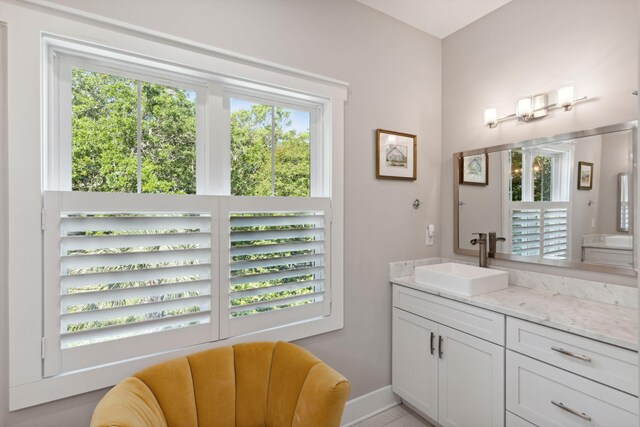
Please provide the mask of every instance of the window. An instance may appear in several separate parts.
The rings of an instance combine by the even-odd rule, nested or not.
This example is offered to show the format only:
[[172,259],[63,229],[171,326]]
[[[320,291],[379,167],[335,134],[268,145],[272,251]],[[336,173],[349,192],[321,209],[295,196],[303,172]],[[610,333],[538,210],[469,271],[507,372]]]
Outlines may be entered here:
[[[154,41],[123,34],[111,38],[108,29],[94,28],[101,40],[112,40],[119,46],[106,48],[56,36],[42,35],[46,61],[43,85],[45,112],[43,193],[31,196],[42,201],[42,236],[16,243],[16,254],[42,246],[43,263],[30,261],[19,290],[12,284],[12,295],[33,295],[33,299],[16,299],[11,313],[30,312],[29,319],[19,323],[12,317],[12,357],[11,409],[17,409],[109,386],[130,373],[152,363],[212,347],[250,340],[294,340],[342,328],[343,323],[342,264],[342,115],[346,91],[342,83],[247,61],[163,44],[154,47]],[[72,28],[77,38],[85,27]]]
[[178,73],[169,74],[153,67],[142,67],[108,58],[61,53],[56,55],[54,67],[56,74],[51,77],[56,96],[51,97],[56,107],[52,109],[51,133],[49,139],[49,158],[45,188],[50,190],[174,194],[201,194],[204,184],[204,171],[209,166],[203,157],[205,138],[204,131],[207,82]]
[[[50,273],[45,280],[47,345],[52,356],[45,358],[45,375],[54,375],[188,345],[193,345],[330,315],[329,247],[324,244],[328,241],[330,206],[327,198],[312,197],[312,178],[321,181],[320,171],[311,169],[319,141],[312,129],[322,105],[253,90],[236,97],[233,88],[219,88],[228,111],[227,137],[219,141],[206,141],[201,133],[207,88],[219,87],[218,82],[201,79],[195,83],[180,73],[169,74],[111,59],[63,55],[58,60],[60,98],[58,119],[61,168],[56,171],[63,188],[70,182],[71,193],[46,192],[44,210],[55,217],[56,225],[45,231],[45,259]],[[229,171],[230,196],[207,194],[197,169]],[[207,146],[228,143],[229,165],[222,158],[206,158]],[[219,266],[216,257],[228,260]],[[139,345],[132,347],[125,344],[133,340]],[[139,193],[152,193],[144,199]],[[236,202],[238,197],[253,196]]]
[[173,87],[80,68],[71,68],[71,123],[72,191],[83,191],[196,194],[196,90]]
[[243,196],[284,196],[309,197],[311,190],[310,184],[311,172],[311,139],[310,130],[312,112],[255,102],[231,97],[230,102],[231,194]]
[[568,236],[569,232],[568,219],[569,170],[571,151],[566,145],[549,145],[547,146],[523,149],[512,149],[505,153],[504,164],[510,171],[506,203],[510,225],[505,234],[510,236],[511,254],[523,256],[535,256],[551,259],[568,259],[569,253]]

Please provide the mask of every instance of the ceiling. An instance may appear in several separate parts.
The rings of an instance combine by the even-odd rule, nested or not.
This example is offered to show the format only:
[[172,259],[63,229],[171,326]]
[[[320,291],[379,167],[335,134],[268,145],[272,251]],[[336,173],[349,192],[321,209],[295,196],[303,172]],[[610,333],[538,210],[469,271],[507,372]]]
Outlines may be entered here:
[[475,21],[507,3],[512,0],[356,0],[359,2],[395,18],[436,37],[442,39]]

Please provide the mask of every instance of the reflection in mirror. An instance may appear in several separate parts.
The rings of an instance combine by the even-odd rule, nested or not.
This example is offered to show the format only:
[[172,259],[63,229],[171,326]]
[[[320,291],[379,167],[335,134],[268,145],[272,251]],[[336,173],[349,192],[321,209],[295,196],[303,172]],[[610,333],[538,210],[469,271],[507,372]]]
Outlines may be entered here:
[[578,267],[593,270],[612,271],[606,267],[615,267],[617,272],[633,274],[632,216],[633,148],[635,122],[577,133],[456,154],[453,164],[462,165],[459,159],[482,152],[488,155],[487,185],[467,185],[461,178],[457,187],[456,207],[458,230],[457,253],[472,255],[478,251],[469,243],[474,232],[494,233],[506,240],[497,242],[493,256],[497,258]]
[[629,233],[630,214],[629,197],[629,174],[625,172],[618,174],[617,213],[617,231]]

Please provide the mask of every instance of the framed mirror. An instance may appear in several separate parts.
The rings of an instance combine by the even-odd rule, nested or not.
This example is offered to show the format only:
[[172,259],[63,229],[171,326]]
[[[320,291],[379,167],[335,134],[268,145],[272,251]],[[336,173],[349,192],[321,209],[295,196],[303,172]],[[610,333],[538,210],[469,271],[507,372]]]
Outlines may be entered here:
[[[593,129],[463,152],[454,153],[454,253],[477,256],[477,249],[470,244],[473,232],[494,233],[506,240],[497,242],[495,252],[488,255],[493,258],[629,275],[635,275],[633,237],[633,177],[635,173],[634,152],[637,125],[635,121]],[[483,177],[481,185],[461,178],[471,173]],[[484,157],[487,161],[479,162],[473,160]],[[484,165],[487,169],[477,171]]]

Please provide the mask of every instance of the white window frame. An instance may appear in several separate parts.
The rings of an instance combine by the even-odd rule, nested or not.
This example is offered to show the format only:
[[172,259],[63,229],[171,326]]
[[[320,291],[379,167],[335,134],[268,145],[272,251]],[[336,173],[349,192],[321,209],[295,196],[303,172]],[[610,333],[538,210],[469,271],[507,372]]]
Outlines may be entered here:
[[[22,87],[21,96],[8,97],[8,109],[13,112],[8,119],[9,164],[21,165],[10,169],[9,181],[22,184],[8,188],[8,230],[23,230],[18,237],[14,232],[8,236],[9,326],[9,409],[15,410],[110,386],[126,376],[153,364],[175,357],[218,346],[258,340],[294,340],[340,329],[344,326],[343,264],[344,203],[343,174],[344,106],[347,96],[346,83],[217,49],[115,21],[103,22],[99,25],[90,19],[41,9],[37,11],[19,4],[6,4],[3,14],[10,27],[7,41],[8,87]],[[46,225],[47,217],[41,215],[42,191],[58,180],[51,180],[51,156],[60,156],[50,144],[59,129],[49,125],[52,119],[50,109],[57,97],[51,79],[53,53],[72,54],[79,51],[85,56],[102,56],[105,50],[112,61],[130,61],[142,67],[156,67],[158,63],[170,74],[187,70],[190,78],[219,83],[209,87],[206,115],[224,108],[225,98],[222,86],[251,91],[265,90],[275,96],[287,96],[297,101],[321,104],[322,164],[322,196],[331,198],[331,315],[218,341],[45,378],[42,371],[43,313],[32,308],[44,305],[42,286],[43,268],[39,262],[34,262],[33,249],[42,246],[41,222]],[[222,127],[205,123],[205,138],[221,141]],[[208,147],[205,156],[220,156],[223,144]],[[204,193],[225,194],[218,189],[205,187]],[[34,110],[42,112],[40,122],[33,120]],[[205,182],[216,182],[219,188],[221,180],[205,176]],[[217,169],[208,173],[222,176],[223,172]]]
[[206,119],[207,81],[194,79],[175,73],[170,74],[147,67],[138,67],[134,64],[121,61],[111,61],[106,57],[98,58],[93,55],[81,56],[80,51],[75,55],[52,50],[53,61],[52,68],[52,89],[56,96],[51,99],[50,117],[52,117],[51,126],[55,133],[49,141],[50,150],[47,179],[45,189],[49,190],[72,191],[71,177],[72,171],[71,157],[72,143],[72,122],[71,118],[72,90],[71,73],[74,68],[100,73],[166,86],[196,91],[196,194],[204,193],[205,178],[212,166],[209,162],[205,161],[205,123]]
[[[502,236],[508,236],[504,249],[510,253],[512,252],[513,211],[525,209],[539,210],[541,216],[540,235],[543,235],[544,211],[552,209],[567,209],[567,219],[571,219],[571,205],[569,201],[571,169],[574,147],[571,145],[562,149],[555,149],[551,146],[546,146],[542,149],[538,147],[522,148],[522,201],[512,201],[504,197],[502,202],[503,216],[507,220],[503,222]],[[536,156],[551,157],[553,162],[553,170],[551,196],[553,201],[533,201],[534,194],[533,161]],[[509,187],[510,183],[509,174],[504,174],[502,182],[504,196],[510,194]],[[509,161],[509,152],[505,151],[502,156],[503,170],[511,170],[511,165]],[[539,257],[543,258],[544,238],[540,238]],[[571,245],[567,243],[567,259],[570,260],[572,250]],[[568,226],[566,242],[571,242],[571,227]]]
[[[310,113],[310,197],[322,197],[325,193],[325,182],[322,178],[324,169],[323,164],[322,106],[316,103],[300,102],[293,103],[284,97],[272,96],[254,91],[248,91],[232,87],[224,88],[225,98],[225,117],[230,117],[230,100],[233,98],[265,105],[272,105],[276,107],[306,112]],[[230,181],[228,187],[224,194],[230,194]],[[230,150],[230,143],[224,147]],[[230,170],[227,175],[230,176]]]

